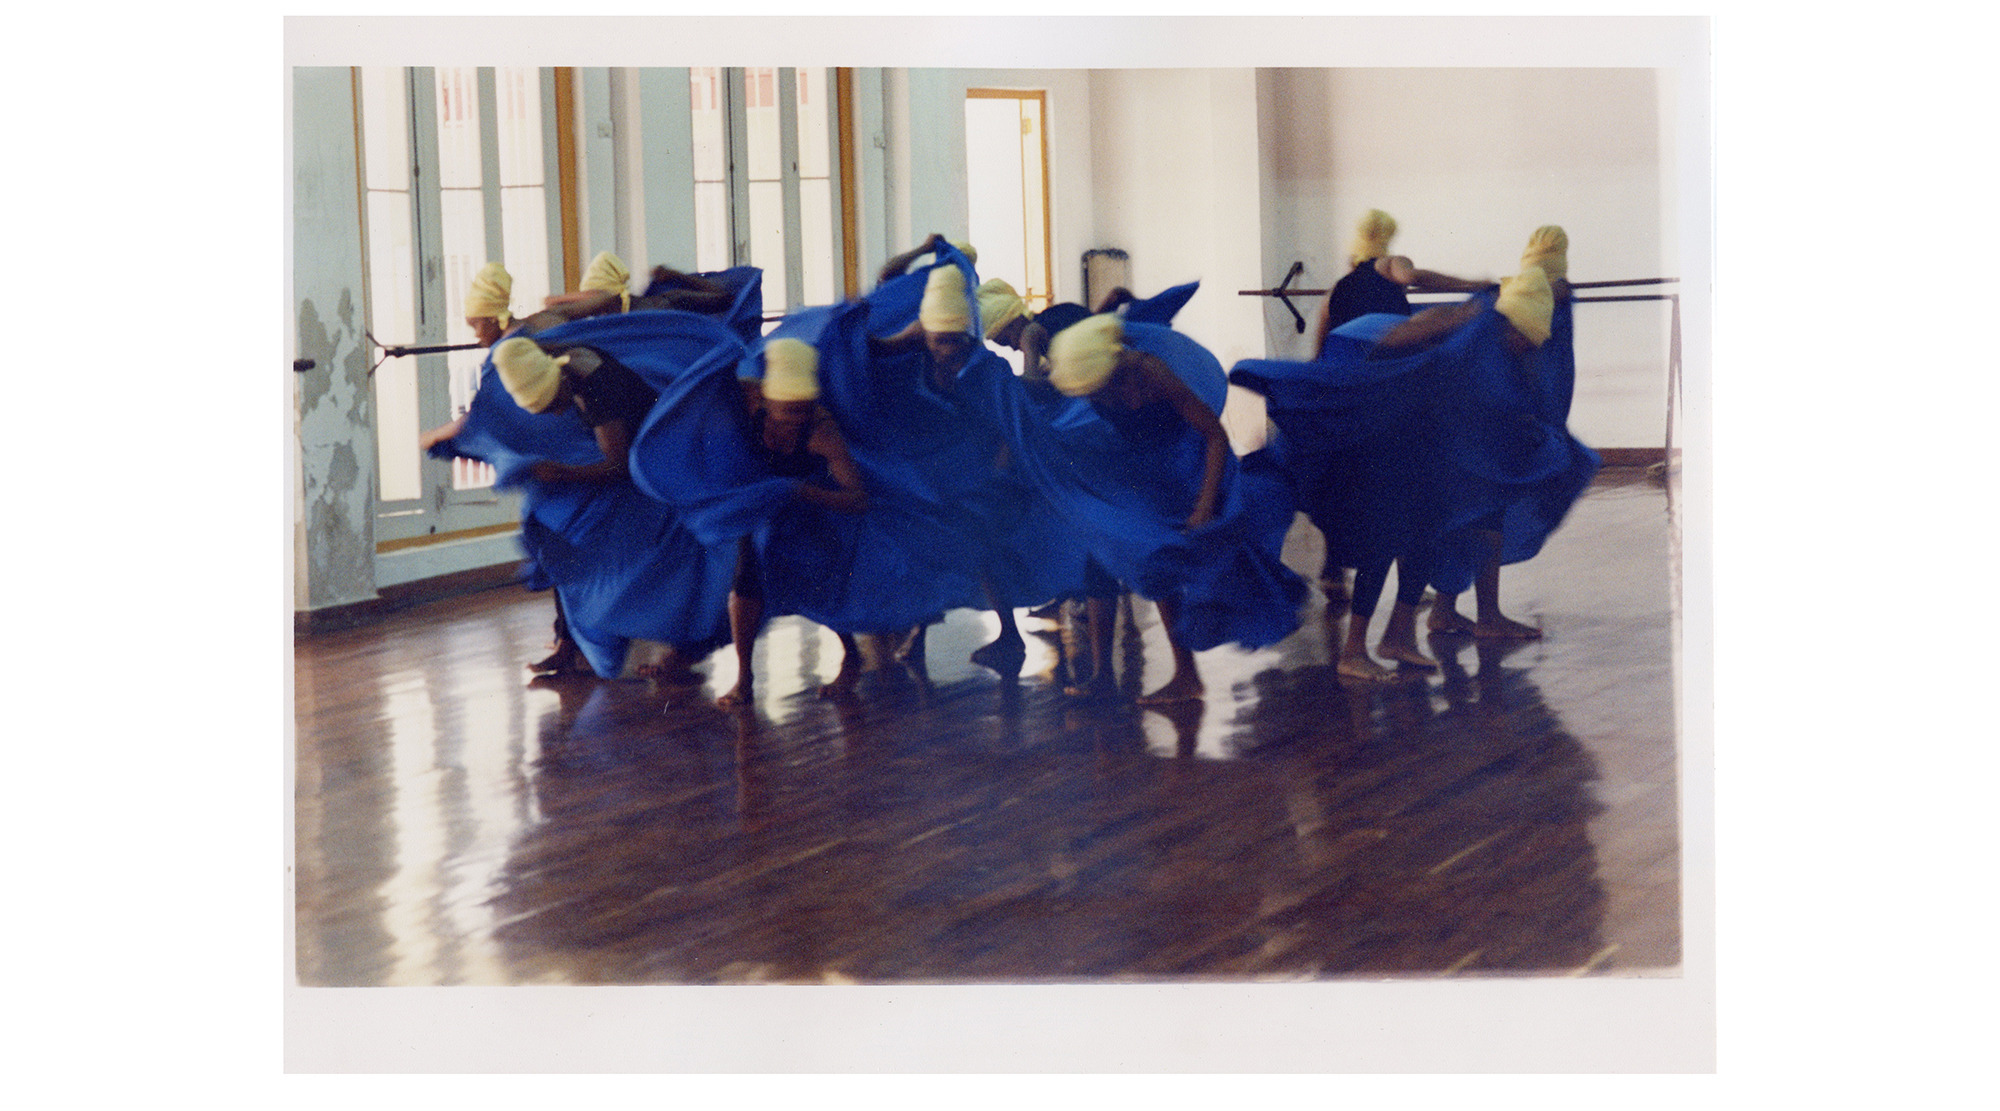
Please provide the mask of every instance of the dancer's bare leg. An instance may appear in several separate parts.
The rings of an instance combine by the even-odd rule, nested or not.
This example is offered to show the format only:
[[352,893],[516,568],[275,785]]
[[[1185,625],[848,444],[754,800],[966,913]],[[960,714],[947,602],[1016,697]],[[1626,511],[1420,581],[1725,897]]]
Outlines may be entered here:
[[1470,635],[1474,630],[1474,622],[1456,611],[1457,594],[1438,593],[1430,608],[1427,625],[1432,632],[1461,635]]
[[1423,653],[1417,644],[1415,632],[1415,605],[1398,601],[1394,604],[1381,640],[1378,644],[1378,650],[1383,657],[1411,667],[1429,670],[1438,668],[1436,661]]
[[1328,566],[1322,570],[1321,583],[1327,601],[1348,601],[1351,597],[1347,568]]
[[1488,534],[1491,554],[1475,583],[1476,612],[1477,616],[1472,632],[1476,637],[1495,639],[1536,639],[1543,635],[1540,629],[1508,618],[1501,611],[1499,605],[1500,550],[1502,537],[1497,533]]
[[1159,599],[1156,604],[1171,647],[1174,670],[1167,683],[1153,692],[1138,699],[1139,704],[1156,705],[1201,699],[1205,693],[1205,688],[1198,674],[1192,653],[1181,643],[1177,633],[1178,601],[1170,599]]
[[1000,623],[1000,630],[995,640],[971,653],[970,661],[1008,675],[1018,675],[1025,658],[1025,646],[1012,608],[1003,604],[989,577],[982,575],[989,602]]
[[921,665],[925,659],[928,624],[918,626],[909,633],[895,653],[895,657],[898,662],[907,663],[915,662]]
[[1072,683],[1064,692],[1067,696],[1090,699],[1109,696],[1115,689],[1111,651],[1115,636],[1116,598],[1086,598],[1085,609],[1086,636],[1091,660],[1091,670],[1088,677]]
[[844,653],[841,665],[834,679],[819,689],[818,696],[827,699],[844,699],[852,696],[862,670],[862,660],[859,647],[853,636],[847,633],[836,633]]
[[726,708],[746,706],[751,702],[753,691],[752,656],[756,637],[761,628],[763,616],[763,602],[761,598],[755,598],[732,592],[728,602],[728,609],[731,631],[739,668],[738,680],[730,690],[718,698],[717,705]]
[[1385,682],[1394,680],[1396,673],[1373,659],[1367,649],[1366,636],[1370,622],[1370,616],[1350,613],[1348,623],[1336,669],[1340,676],[1374,682]]

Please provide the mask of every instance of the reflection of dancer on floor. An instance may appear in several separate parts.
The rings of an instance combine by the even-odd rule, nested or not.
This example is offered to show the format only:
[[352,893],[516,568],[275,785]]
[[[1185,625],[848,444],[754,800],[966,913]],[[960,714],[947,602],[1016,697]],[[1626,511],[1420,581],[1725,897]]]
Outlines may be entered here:
[[[1540,346],[1549,339],[1554,305],[1573,296],[1567,277],[1567,235],[1560,227],[1546,226],[1534,232],[1522,257],[1522,272],[1503,282],[1495,307],[1513,326],[1506,334],[1511,348],[1521,355]],[[1502,639],[1533,639],[1543,635],[1539,628],[1506,617],[1499,605],[1499,585],[1502,538],[1497,519],[1483,529],[1490,553],[1474,582],[1476,613],[1470,620],[1456,611],[1457,594],[1438,594],[1426,624],[1432,632]],[[1381,346],[1417,346],[1458,326],[1481,311],[1475,301],[1425,311],[1384,335]]]
[[[832,416],[818,401],[817,354],[810,345],[788,338],[771,341],[765,348],[765,373],[761,383],[745,381],[743,397],[751,416],[752,448],[764,459],[773,475],[795,480],[795,495],[803,501],[839,512],[861,513],[869,504],[860,473]],[[761,569],[753,541],[746,536],[739,541],[738,564],[728,604],[731,633],[739,668],[737,684],[717,700],[725,709],[750,705],[754,688],[752,661],[754,642],[764,622],[764,594]],[[820,690],[821,697],[842,697],[851,692],[860,675],[861,654],[852,634],[835,630],[844,654],[838,675]]]
[[[1101,416],[1120,432],[1182,421],[1205,440],[1203,475],[1182,530],[1190,533],[1214,521],[1230,451],[1225,433],[1215,412],[1158,356],[1124,346],[1122,323],[1114,316],[1103,313],[1059,333],[1050,348],[1051,383],[1067,397],[1088,397]],[[1173,673],[1163,686],[1138,700],[1144,705],[1200,699],[1206,692],[1191,653],[1178,634],[1180,597],[1167,593],[1155,600],[1172,651]],[[1098,668],[1083,688],[1086,693],[1102,693],[1110,688],[1109,662],[1114,597],[1090,597],[1087,604],[1087,621],[1093,664]]]

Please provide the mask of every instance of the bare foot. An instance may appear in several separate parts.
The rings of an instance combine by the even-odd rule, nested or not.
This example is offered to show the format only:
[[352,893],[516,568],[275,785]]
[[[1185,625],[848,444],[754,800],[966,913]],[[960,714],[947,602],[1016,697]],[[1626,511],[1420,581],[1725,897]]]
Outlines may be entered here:
[[539,675],[549,675],[573,673],[588,670],[588,666],[580,651],[574,644],[565,642],[558,645],[554,653],[544,659],[526,665],[528,670]]
[[861,669],[853,654],[849,654],[843,661],[840,669],[832,681],[820,687],[817,693],[819,698],[830,700],[844,700],[852,698],[857,685]]
[[719,708],[730,709],[746,707],[752,702],[753,686],[748,682],[740,682],[717,699],[716,704]]
[[1202,699],[1205,694],[1205,689],[1200,679],[1190,674],[1176,674],[1164,686],[1135,700],[1141,705],[1161,705]]
[[1427,618],[1427,627],[1431,632],[1455,635],[1469,635],[1473,633],[1475,626],[1472,620],[1463,616],[1451,607],[1440,608],[1434,604]]
[[1423,654],[1414,643],[1393,642],[1386,638],[1377,645],[1377,652],[1383,657],[1411,667],[1427,670],[1435,670],[1438,666],[1435,660]]
[[1397,676],[1396,672],[1363,655],[1363,656],[1344,656],[1338,661],[1336,669],[1338,674],[1343,677],[1378,683],[1394,682]]
[[1543,634],[1541,629],[1500,616],[1480,620],[1471,630],[1476,637],[1490,639],[1539,639]]
[[970,655],[970,661],[1005,675],[1018,675],[1025,660],[1025,649],[1023,640],[1016,636],[1012,638],[1001,637],[977,650]]

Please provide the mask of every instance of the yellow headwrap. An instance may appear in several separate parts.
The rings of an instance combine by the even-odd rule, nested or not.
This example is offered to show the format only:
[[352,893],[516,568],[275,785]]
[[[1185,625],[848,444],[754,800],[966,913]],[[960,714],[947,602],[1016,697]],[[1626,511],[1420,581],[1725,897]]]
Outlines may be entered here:
[[542,348],[526,337],[517,336],[503,341],[494,348],[493,363],[506,389],[520,407],[530,413],[539,414],[547,409],[556,396],[561,378],[561,370],[569,361],[569,355],[551,357]]
[[1056,334],[1049,350],[1050,373],[1049,380],[1063,395],[1073,397],[1086,396],[1099,390],[1113,373],[1122,350],[1123,326],[1116,314],[1105,313],[1092,316]]
[[1495,308],[1535,346],[1539,346],[1550,337],[1553,311],[1553,295],[1545,273],[1539,267],[1529,266],[1516,276],[1501,281]]
[[781,338],[770,341],[764,349],[765,365],[762,393],[770,401],[797,401],[818,399],[820,392],[817,375],[817,352],[812,346],[794,338]]
[[1531,236],[1521,258],[1522,268],[1539,267],[1550,280],[1562,279],[1567,277],[1567,252],[1569,244],[1566,232],[1559,226],[1549,225],[1537,229]]
[[1378,209],[1370,209],[1358,223],[1349,249],[1350,265],[1358,265],[1363,262],[1386,256],[1389,244],[1397,230],[1396,221],[1388,214]]
[[628,268],[612,252],[604,251],[598,253],[590,263],[578,288],[583,292],[614,292],[621,295],[621,311],[629,311],[631,296],[627,286],[631,276]]
[[970,303],[966,296],[964,271],[953,265],[935,266],[930,272],[919,312],[919,322],[924,331],[936,333],[965,333],[970,331],[972,320]]
[[976,248],[968,242],[947,239],[948,243],[959,250],[966,258],[969,263],[976,265],[978,258]]
[[990,339],[1009,324],[1027,313],[1025,304],[1013,287],[1003,279],[995,278],[983,282],[975,291],[981,319],[986,337]]
[[512,320],[510,309],[512,277],[499,262],[487,262],[474,277],[464,303],[465,315],[468,319],[491,318],[497,320],[504,330]]

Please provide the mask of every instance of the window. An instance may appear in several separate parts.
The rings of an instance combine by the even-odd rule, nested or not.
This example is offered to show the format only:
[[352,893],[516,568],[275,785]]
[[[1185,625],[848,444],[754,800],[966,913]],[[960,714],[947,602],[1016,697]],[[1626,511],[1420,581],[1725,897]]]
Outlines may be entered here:
[[690,69],[694,140],[697,267],[707,272],[747,264],[763,269],[763,293],[767,314],[801,306],[833,303],[842,297],[843,230],[836,219],[835,188],[840,172],[832,72],[824,68],[710,68]]
[[[513,277],[512,305],[517,316],[537,309],[556,283],[551,261],[562,258],[553,181],[552,74],[532,68],[362,68],[358,70],[369,332],[381,344],[419,346],[473,345],[476,341],[461,308],[473,278],[487,261],[501,261]],[[374,372],[380,493],[378,539],[389,546],[420,537],[496,526],[514,519],[513,501],[495,496],[491,467],[469,461],[430,461],[416,445],[421,431],[444,423],[469,406],[486,352],[473,349],[388,359]]]

